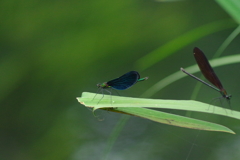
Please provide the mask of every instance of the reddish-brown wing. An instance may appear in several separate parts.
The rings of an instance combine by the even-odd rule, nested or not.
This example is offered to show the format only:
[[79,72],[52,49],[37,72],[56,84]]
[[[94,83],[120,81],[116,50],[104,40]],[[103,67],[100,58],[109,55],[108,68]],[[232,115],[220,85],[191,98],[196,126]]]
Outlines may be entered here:
[[193,49],[195,59],[202,73],[208,81],[209,81],[218,88],[222,91],[225,90],[222,85],[219,79],[212,68],[203,52],[198,48],[196,47],[195,46],[194,51]]

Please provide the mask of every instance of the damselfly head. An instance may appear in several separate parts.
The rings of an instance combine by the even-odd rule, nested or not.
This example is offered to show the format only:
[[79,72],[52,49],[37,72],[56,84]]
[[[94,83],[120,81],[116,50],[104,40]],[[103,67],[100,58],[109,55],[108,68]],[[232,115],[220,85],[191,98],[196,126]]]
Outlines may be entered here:
[[99,84],[98,82],[97,87],[100,88],[101,86],[100,82]]
[[225,95],[225,98],[228,100],[230,100],[232,96],[233,95]]

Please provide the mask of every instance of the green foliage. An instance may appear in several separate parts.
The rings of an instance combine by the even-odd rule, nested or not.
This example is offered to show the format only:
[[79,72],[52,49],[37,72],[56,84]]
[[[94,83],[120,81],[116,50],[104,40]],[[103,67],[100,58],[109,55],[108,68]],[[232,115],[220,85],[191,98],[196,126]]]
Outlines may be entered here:
[[[150,97],[152,96],[162,89],[171,84],[181,79],[181,78],[188,77],[186,74],[182,74],[182,73],[179,69],[179,71],[168,76],[161,80],[145,91],[142,95],[144,97]],[[236,54],[237,55],[226,56],[228,57],[223,57],[212,60],[209,61],[212,67],[217,67],[232,64],[236,63],[240,63],[240,55]],[[200,71],[196,63],[195,65],[185,68],[188,72],[193,74],[198,72]]]
[[[79,102],[87,107],[93,107],[93,112],[97,109],[105,109],[109,111],[117,112],[121,113],[128,114],[151,120],[156,122],[182,127],[201,130],[216,131],[220,131],[224,132],[235,133],[227,128],[223,126],[208,122],[206,122],[194,119],[175,115],[158,111],[147,109],[145,108],[152,108],[173,109],[195,111],[209,113],[217,114],[226,116],[238,119],[240,119],[240,112],[230,110],[221,108],[216,106],[211,106],[208,104],[190,100],[165,100],[153,99],[133,98],[127,97],[113,96],[105,95],[103,99],[102,95],[92,98],[97,94],[93,93],[84,92],[80,98],[77,98]],[[112,103],[108,101],[112,99]],[[208,109],[211,107],[213,110]]]
[[240,1],[238,0],[216,0],[223,9],[225,9],[226,13],[227,11],[229,15],[239,24],[240,24]]
[[190,44],[200,39],[201,38],[219,31],[229,29],[227,28],[232,28],[237,25],[229,19],[226,20],[223,20],[214,22],[201,26],[190,31],[181,36],[178,37],[163,45],[157,49],[138,60],[137,60],[136,64],[136,68],[142,71],[150,67],[156,63],[160,61]]
[[[71,160],[108,158],[109,159],[167,159],[185,159],[192,145],[194,146],[189,158],[197,160],[207,159],[218,160],[223,157],[239,159],[236,136],[225,133],[201,131],[196,141],[192,141],[196,136],[195,130],[188,129],[156,123],[132,116],[128,119],[121,119],[119,114],[97,110],[100,118],[94,118],[91,112],[77,103],[75,98],[85,91],[93,92],[97,90],[96,84],[136,69],[143,75],[149,76],[149,80],[144,84],[135,86],[120,94],[128,97],[132,96],[137,97],[160,80],[178,71],[180,74],[179,68],[194,65],[191,49],[198,46],[211,56],[233,31],[237,17],[233,19],[218,5],[213,1],[178,1],[170,3],[162,3],[155,1],[81,1],[77,0],[63,1],[31,1],[1,0],[0,5],[0,76],[0,129],[1,144],[0,159],[7,160],[38,160],[67,159]],[[168,99],[190,99],[194,81],[185,79],[185,81],[178,80],[160,90],[156,87],[156,91],[151,93],[155,98]],[[225,87],[233,96],[231,103],[233,109],[237,110],[240,103],[238,99],[239,87],[238,63],[228,65],[217,68],[222,75],[217,71]],[[239,120],[211,114],[209,117],[203,117],[196,112],[190,118],[202,119],[225,125],[239,133]],[[228,55],[239,54],[238,29],[225,47],[222,53]],[[196,100],[206,102],[217,95],[202,88]],[[177,115],[182,111],[172,110],[170,112]],[[160,55],[154,51],[161,51]],[[98,121],[102,117],[103,121]]]

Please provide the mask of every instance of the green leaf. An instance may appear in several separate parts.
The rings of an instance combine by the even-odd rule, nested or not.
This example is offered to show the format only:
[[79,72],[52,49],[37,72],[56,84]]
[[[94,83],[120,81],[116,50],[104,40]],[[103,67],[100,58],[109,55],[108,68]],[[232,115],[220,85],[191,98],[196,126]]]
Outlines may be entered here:
[[165,58],[190,44],[199,39],[206,36],[226,29],[235,27],[237,25],[232,20],[226,19],[227,20],[223,20],[212,22],[208,24],[203,25],[199,27],[189,31],[186,33],[166,43],[150,53],[141,58],[137,60],[135,65],[137,70],[140,71],[146,70],[148,68],[152,66]]
[[[151,87],[146,90],[141,96],[144,97],[150,97],[162,89],[176,81],[182,78],[187,77],[189,77],[185,74],[184,74],[180,71],[180,67],[179,66],[179,70],[176,72],[162,79]],[[209,62],[213,68],[215,67],[227,65],[231,64],[240,63],[240,54],[235,54],[237,55],[232,55],[219,58],[211,60]],[[199,68],[197,64],[196,64],[189,67],[185,67],[181,66],[182,67],[190,73],[193,74],[199,72],[200,72]]]
[[105,95],[99,94],[94,98],[96,93],[83,92],[81,97],[77,98],[80,103],[88,107],[93,108],[94,112],[97,109],[102,109],[114,112],[122,113],[140,117],[144,118],[161,123],[182,127],[194,129],[213,131],[217,131],[226,132],[230,133],[235,134],[233,131],[226,127],[218,124],[208,122],[186,117],[181,116],[167,113],[141,107],[156,108],[174,109],[194,111],[209,113],[222,115],[238,119],[240,119],[240,112],[234,111],[227,109],[199,102],[191,100],[169,100],[153,99],[135,98],[116,96]]
[[240,1],[238,0],[216,0],[221,7],[224,8],[227,13],[239,24],[240,24]]

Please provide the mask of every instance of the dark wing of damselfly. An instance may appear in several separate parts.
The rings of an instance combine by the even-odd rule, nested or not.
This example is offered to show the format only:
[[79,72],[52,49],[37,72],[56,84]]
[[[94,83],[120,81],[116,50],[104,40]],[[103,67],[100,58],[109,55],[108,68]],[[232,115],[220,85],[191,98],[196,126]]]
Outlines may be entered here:
[[194,56],[199,67],[201,71],[205,78],[218,88],[221,90],[224,90],[223,86],[220,81],[216,74],[215,73],[208,60],[204,54],[199,48],[195,47],[194,50]]
[[111,80],[107,82],[108,86],[109,86],[115,89],[120,90],[124,90],[129,88],[136,83],[137,83],[137,82],[140,77],[139,73],[135,71],[131,71],[127,73],[118,78]]

